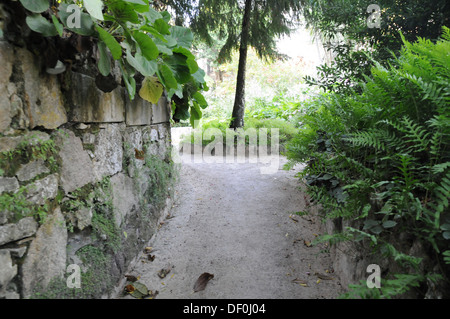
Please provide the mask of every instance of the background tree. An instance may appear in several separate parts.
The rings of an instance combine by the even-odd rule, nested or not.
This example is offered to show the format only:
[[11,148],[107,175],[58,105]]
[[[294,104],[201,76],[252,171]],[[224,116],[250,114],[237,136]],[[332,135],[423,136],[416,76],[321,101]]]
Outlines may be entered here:
[[392,61],[393,53],[397,55],[403,44],[400,34],[400,31],[407,41],[415,41],[418,36],[435,41],[439,38],[443,26],[450,26],[450,2],[446,0],[433,0],[429,1],[411,0],[382,0],[376,1],[381,10],[381,23],[379,27],[372,28],[368,27],[367,20],[370,15],[367,11],[368,7],[374,2],[370,0],[343,0],[341,1],[304,1],[302,11],[308,26],[314,29],[322,36],[327,48],[332,51],[335,58],[332,65],[324,65],[319,68],[318,79],[307,78],[309,83],[316,84],[329,91],[339,91],[355,88],[354,84],[370,74],[370,70],[373,65],[371,59],[379,60],[386,66]]
[[[218,55],[218,62],[221,63],[229,61],[234,50],[239,50],[239,65],[232,119],[230,128],[244,127],[245,99],[245,79],[248,47],[252,46],[256,51],[259,57],[270,60],[282,57],[276,50],[276,39],[281,36],[289,34],[296,21],[301,8],[299,0],[247,0],[243,1],[231,0],[199,0],[195,7],[187,5],[183,7],[178,4],[179,12],[178,16],[184,16],[184,20],[189,22],[191,29],[208,45],[212,45],[214,41],[214,35],[225,42]],[[173,0],[164,0],[165,3],[176,11],[177,5]]]

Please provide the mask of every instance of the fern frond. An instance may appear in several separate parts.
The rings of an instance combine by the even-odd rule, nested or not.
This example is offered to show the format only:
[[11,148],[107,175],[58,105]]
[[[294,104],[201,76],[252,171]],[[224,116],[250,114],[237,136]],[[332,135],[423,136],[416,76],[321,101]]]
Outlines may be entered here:
[[343,139],[357,146],[368,147],[374,148],[377,150],[386,151],[386,145],[382,139],[383,132],[380,135],[380,131],[376,129],[372,129],[367,131],[362,131],[353,133],[351,137],[350,136]]
[[413,144],[408,148],[417,152],[424,151],[427,149],[429,142],[429,137],[431,134],[427,129],[405,116],[401,121],[404,126],[403,130],[402,130],[405,134],[408,142]]

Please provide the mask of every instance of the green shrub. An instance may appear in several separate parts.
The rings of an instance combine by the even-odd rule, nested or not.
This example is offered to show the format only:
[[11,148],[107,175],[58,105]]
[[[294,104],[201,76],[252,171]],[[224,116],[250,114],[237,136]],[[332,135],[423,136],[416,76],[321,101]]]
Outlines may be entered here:
[[246,109],[246,114],[247,118],[266,119],[282,119],[287,120],[291,119],[301,106],[298,96],[291,96],[287,95],[287,92],[280,92],[269,101],[264,98],[256,98],[250,102]]
[[361,221],[361,228],[345,228],[341,234],[323,236],[322,240],[332,241],[333,236],[355,241],[369,240],[375,251],[392,258],[409,273],[407,277],[398,274],[391,278],[390,284],[400,287],[399,280],[405,279],[404,286],[377,297],[393,297],[395,291],[402,293],[428,279],[436,280],[436,275],[419,273],[420,260],[409,258],[390,242],[395,234],[405,232],[417,238],[437,256],[434,262],[443,264],[450,248],[450,216],[449,209],[450,187],[450,65],[450,29],[444,28],[443,38],[435,43],[419,38],[415,44],[404,41],[404,47],[393,65],[387,69],[378,64],[372,70],[370,78],[360,85],[361,93],[345,94],[323,94],[308,103],[297,119],[301,123],[299,133],[288,145],[288,157],[291,165],[298,162],[307,163],[307,168],[299,175],[307,180],[308,190],[314,200],[322,206],[325,219],[341,218]]
[[[296,135],[298,131],[291,123],[281,119],[261,119],[249,118],[245,120],[245,125],[244,132],[249,129],[255,129],[257,133],[258,139],[258,146],[260,142],[265,143],[265,139],[260,136],[260,129],[267,129],[267,146],[271,145],[272,138],[271,131],[273,129],[279,129],[279,137],[280,149],[284,149],[285,145]],[[238,142],[237,138],[243,131],[234,131],[229,128],[229,120],[212,120],[208,121],[204,121],[201,126],[195,130],[189,135],[184,138],[182,142],[196,144],[195,136],[201,131],[203,137],[206,130],[213,128],[220,131],[223,137],[223,142],[225,146],[227,142],[226,136],[232,134],[235,138],[233,139],[235,146]],[[206,146],[214,141],[215,137],[202,139],[202,146]],[[247,135],[244,143],[249,144],[249,139]]]

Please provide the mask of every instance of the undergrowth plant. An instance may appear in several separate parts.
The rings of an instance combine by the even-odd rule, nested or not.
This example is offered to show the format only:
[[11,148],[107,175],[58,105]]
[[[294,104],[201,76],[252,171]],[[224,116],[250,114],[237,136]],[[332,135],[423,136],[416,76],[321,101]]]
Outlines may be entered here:
[[[450,214],[449,209],[450,187],[450,54],[450,29],[444,28],[442,37],[436,43],[420,38],[413,44],[405,40],[401,53],[387,69],[376,62],[369,77],[351,94],[326,93],[309,102],[297,119],[301,123],[300,132],[288,146],[288,156],[291,165],[300,162],[307,163],[307,167],[298,177],[305,178],[311,198],[323,208],[324,219],[341,219],[357,221],[360,227],[348,227],[338,234],[325,234],[320,240],[334,242],[346,240],[367,242],[373,247],[373,251],[396,262],[405,273],[391,274],[384,280],[385,288],[380,290],[370,290],[364,284],[353,287],[346,297],[358,295],[362,297],[387,298],[397,296],[430,280],[434,282],[448,281],[450,246]],[[409,234],[422,243],[435,264],[440,266],[440,274],[433,274],[430,269],[420,271],[422,259],[417,256],[411,256],[392,240],[401,233]]]
[[[278,141],[282,151],[285,151],[285,146],[297,133],[297,128],[289,122],[282,119],[266,119],[246,118],[246,124],[244,129],[236,130],[229,129],[228,120],[204,120],[198,128],[190,134],[182,139],[184,143],[198,144],[200,142],[203,147],[215,141],[216,136],[213,134],[204,134],[206,133],[217,132],[222,138],[220,142],[227,146],[231,143],[235,146],[241,143],[250,144],[249,132],[256,132],[256,146],[264,145],[270,147],[272,144],[272,134],[274,129],[278,130]],[[197,132],[202,132],[201,141],[196,141]],[[260,134],[267,131],[267,135]]]

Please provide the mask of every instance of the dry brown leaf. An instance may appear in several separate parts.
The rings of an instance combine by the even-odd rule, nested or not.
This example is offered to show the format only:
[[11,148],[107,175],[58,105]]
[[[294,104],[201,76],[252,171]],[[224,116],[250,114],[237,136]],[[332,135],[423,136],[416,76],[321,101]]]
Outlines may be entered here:
[[135,148],[135,158],[140,160],[144,160],[145,158],[145,151],[141,150],[139,150]]
[[158,274],[158,276],[162,279],[166,277],[169,272],[170,274],[170,272],[173,267],[171,266],[169,266],[165,268],[160,270]]
[[214,275],[209,273],[204,272],[199,278],[198,278],[194,286],[194,292],[196,292],[201,291],[205,289],[207,284],[209,281],[210,280],[214,278]]
[[135,282],[139,280],[139,278],[135,276],[131,275],[125,275],[125,277],[126,277],[128,281],[133,282]]
[[129,284],[131,285],[127,285],[125,288],[126,292],[130,293],[134,292],[135,289],[133,285]]
[[313,246],[312,245],[311,241],[304,240],[304,242],[305,246],[309,247]]

